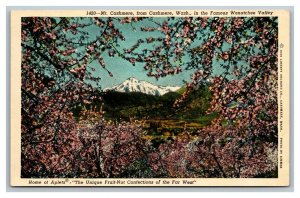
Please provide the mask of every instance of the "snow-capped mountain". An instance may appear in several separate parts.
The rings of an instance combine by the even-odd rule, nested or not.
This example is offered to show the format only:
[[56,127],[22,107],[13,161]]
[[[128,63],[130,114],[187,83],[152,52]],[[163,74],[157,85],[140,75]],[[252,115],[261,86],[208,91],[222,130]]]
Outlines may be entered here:
[[155,95],[160,96],[165,94],[169,92],[174,92],[181,88],[178,86],[160,86],[154,85],[146,81],[144,81],[138,80],[132,77],[130,78],[129,78],[122,83],[113,87],[104,89],[104,91],[106,91],[113,90],[119,92],[123,92],[127,93],[128,92],[139,92],[151,95]]

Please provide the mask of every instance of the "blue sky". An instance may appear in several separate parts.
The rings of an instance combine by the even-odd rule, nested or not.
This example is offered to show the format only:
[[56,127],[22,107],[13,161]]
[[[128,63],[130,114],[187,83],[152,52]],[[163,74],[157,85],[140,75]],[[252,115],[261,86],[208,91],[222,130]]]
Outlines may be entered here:
[[[102,78],[100,83],[102,89],[116,85],[121,83],[130,77],[135,77],[136,79],[143,80],[150,82],[157,85],[161,85],[184,86],[184,81],[190,81],[192,71],[186,71],[179,74],[167,76],[156,80],[155,78],[147,76],[147,71],[144,70],[144,64],[140,63],[136,63],[135,66],[123,59],[117,56],[113,57],[109,57],[106,51],[103,56],[107,69],[113,73],[113,77],[110,77],[104,69],[100,67],[98,61],[93,61],[90,65],[96,69],[94,75]],[[138,39],[143,39],[150,36],[155,37],[161,36],[159,32],[143,32],[139,29],[142,27],[146,27],[153,26],[154,23],[148,20],[144,20],[133,24],[135,25],[127,24],[122,25],[118,24],[115,24],[126,38],[126,40],[119,43],[120,45],[119,49],[128,48],[135,44]],[[92,28],[89,31],[91,38],[91,40],[94,39],[98,31]],[[167,18],[156,18],[155,20],[160,22]],[[151,48],[151,45],[146,46],[142,46],[143,47]]]
[[[158,80],[152,77],[147,77],[147,71],[144,70],[144,63],[138,63],[134,66],[127,61],[117,56],[113,57],[109,57],[107,50],[103,52],[102,56],[108,70],[113,73],[113,77],[110,77],[105,69],[102,68],[96,60],[90,63],[89,68],[93,67],[96,71],[93,71],[94,77],[99,77],[102,79],[99,83],[102,89],[108,88],[116,85],[121,83],[127,79],[131,77],[135,77],[137,79],[147,81],[157,85],[161,85],[182,86],[185,84],[184,81],[191,82],[191,76],[195,70],[184,70],[185,66],[183,62],[188,61],[189,56],[184,56],[182,66],[183,72],[177,74],[159,78]],[[161,23],[165,20],[167,20],[167,17],[163,18],[148,18],[144,20],[134,23],[130,24],[119,24],[116,20],[114,24],[115,24],[116,28],[120,30],[126,39],[127,40],[118,42],[119,46],[116,46],[120,52],[121,50],[126,48],[127,49],[134,45],[140,39],[144,39],[149,37],[153,37],[155,38],[163,36],[159,31],[151,32],[147,32],[141,31],[141,27],[156,27],[155,22]],[[99,27],[95,26],[89,26],[88,29],[89,34],[87,41],[95,40],[97,35],[99,35]],[[223,63],[216,60],[213,60],[213,75],[220,75],[225,70],[219,65]],[[148,44],[143,43],[140,47],[142,49],[154,49],[154,43]],[[202,38],[198,38],[199,40],[193,41],[192,45],[201,45],[202,41]],[[248,63],[240,60],[238,65],[248,65]],[[224,51],[229,47],[226,43],[222,47]],[[207,34],[203,34],[207,37],[210,34],[208,31]],[[92,82],[90,83],[95,86],[97,84]],[[85,17],[84,21],[89,19]],[[79,39],[77,36],[73,39]],[[251,33],[249,31],[249,38]],[[105,17],[104,20],[108,20]]]

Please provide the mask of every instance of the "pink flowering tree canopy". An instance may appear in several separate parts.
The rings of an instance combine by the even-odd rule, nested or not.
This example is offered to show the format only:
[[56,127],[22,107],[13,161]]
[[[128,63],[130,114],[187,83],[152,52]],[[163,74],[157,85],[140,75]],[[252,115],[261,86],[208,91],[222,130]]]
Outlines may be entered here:
[[[278,105],[277,106],[278,22],[276,17],[190,17],[140,18],[136,17],[108,18],[24,17],[22,21],[22,61],[21,65],[22,77],[22,110],[21,143],[22,177],[27,178],[61,178],[148,177],[193,177],[204,178],[277,177]],[[187,74],[183,90],[175,100],[163,99],[164,103],[157,108],[171,114],[187,113],[188,107],[203,105],[201,115],[206,116],[214,115],[208,124],[192,130],[186,123],[179,133],[157,143],[150,139],[147,127],[150,119],[140,106],[131,112],[128,120],[122,118],[112,121],[106,116],[121,113],[105,106],[106,92],[101,88],[106,82],[124,72],[109,65],[109,61],[118,59],[139,68],[145,78],[158,80]],[[150,128],[161,129],[165,124],[150,122]],[[132,118],[142,114],[146,114],[136,121]],[[150,96],[144,96],[154,101],[161,100]],[[146,108],[156,106],[147,102]]]

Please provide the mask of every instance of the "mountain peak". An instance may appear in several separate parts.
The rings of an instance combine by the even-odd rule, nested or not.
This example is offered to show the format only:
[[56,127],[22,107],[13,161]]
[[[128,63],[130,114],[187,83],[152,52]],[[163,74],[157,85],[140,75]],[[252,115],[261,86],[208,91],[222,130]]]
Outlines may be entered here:
[[136,82],[140,81],[139,80],[133,77],[131,77],[127,79],[127,81]]
[[165,94],[169,92],[174,92],[181,88],[178,86],[160,86],[154,85],[146,81],[139,80],[133,77],[130,77],[122,83],[113,87],[105,89],[104,91],[113,90],[119,92],[126,92],[124,93],[133,92],[139,92],[151,95],[156,95],[160,96]]

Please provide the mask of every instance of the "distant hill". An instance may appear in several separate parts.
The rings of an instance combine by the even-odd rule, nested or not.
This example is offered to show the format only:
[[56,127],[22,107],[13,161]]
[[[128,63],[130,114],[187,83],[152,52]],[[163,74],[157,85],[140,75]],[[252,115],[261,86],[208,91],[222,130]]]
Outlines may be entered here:
[[[105,111],[104,118],[110,120],[129,120],[130,117],[133,117],[137,119],[174,119],[196,121],[202,117],[206,114],[206,110],[209,108],[212,95],[207,86],[203,86],[197,90],[194,90],[182,104],[178,107],[173,107],[174,102],[181,97],[182,93],[187,89],[184,87],[180,88],[175,92],[168,92],[162,95],[155,95],[147,94],[140,92],[120,92],[112,90],[107,90],[104,92],[102,94],[103,101],[98,101],[88,105],[84,107],[88,109],[93,108],[100,109],[100,106]],[[83,107],[81,103],[74,111],[74,115],[78,116],[81,108]]]
[[[200,117],[205,116],[206,112],[210,106],[210,102],[212,99],[212,94],[209,89],[208,86],[203,86],[196,90],[192,91],[188,96],[186,100],[176,109],[176,113],[175,113],[178,118],[192,120],[196,120]],[[177,91],[181,94],[187,89],[184,87]]]
[[167,93],[162,96],[158,96],[146,94],[138,92],[131,92],[125,93],[113,91],[106,91],[103,95],[104,111],[106,111],[105,117],[110,118],[121,118],[126,119],[126,118],[134,116],[138,118],[150,117],[155,118],[164,118],[169,116],[175,113],[174,109],[171,108],[175,100],[179,98],[181,95],[175,92],[171,92]]
[[183,103],[178,107],[174,108],[173,105],[176,100],[180,98],[182,93],[185,91],[185,87],[183,87],[174,92],[169,92],[161,96],[153,95],[146,94],[138,92],[127,92],[127,93],[112,91],[106,91],[103,95],[104,109],[106,112],[105,116],[112,119],[117,118],[124,118],[131,117],[142,118],[149,117],[153,119],[196,119],[201,116],[205,115],[206,110],[209,108],[211,98],[211,94],[208,87],[203,87],[197,90],[193,91]]

